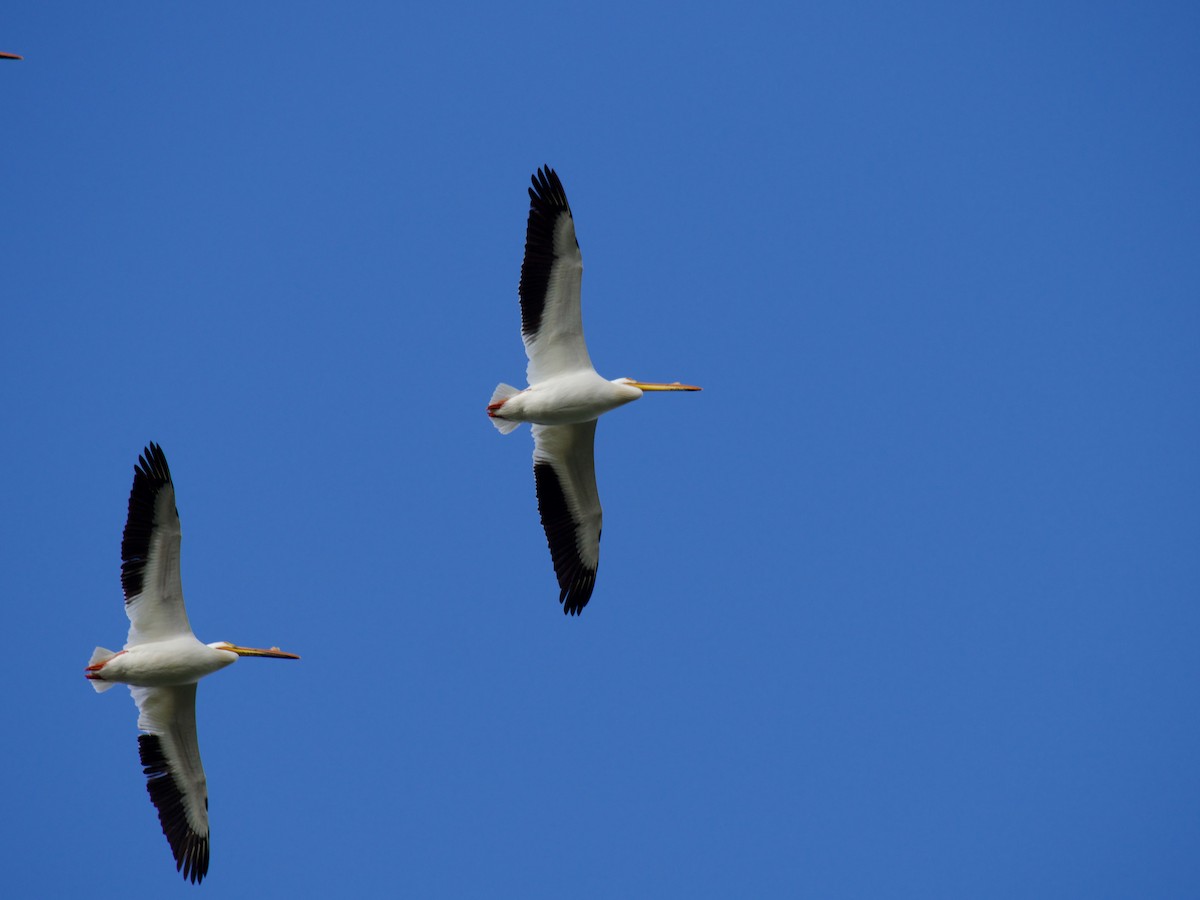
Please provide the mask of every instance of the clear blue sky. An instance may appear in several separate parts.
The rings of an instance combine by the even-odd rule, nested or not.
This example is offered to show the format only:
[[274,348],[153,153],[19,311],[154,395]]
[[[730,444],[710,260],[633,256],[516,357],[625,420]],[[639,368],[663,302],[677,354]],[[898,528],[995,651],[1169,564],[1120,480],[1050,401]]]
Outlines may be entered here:
[[[0,48],[27,57],[1,66],[0,369],[0,586],[7,601],[0,857],[12,896],[83,896],[126,887],[132,896],[697,897],[1180,897],[1200,894],[1200,8],[1188,3],[650,4],[461,4],[225,3],[125,7],[15,2],[0,13]],[[596,442],[605,528],[597,589],[581,619],[563,617],[534,500],[528,428],[502,438],[483,414],[494,384],[524,378],[517,294],[530,173],[543,162],[558,169],[573,207],[585,261],[584,318],[593,360],[602,374],[702,384],[703,394],[653,396],[604,418]],[[199,890],[177,876],[137,765],[135,708],[124,688],[97,697],[81,676],[92,648],[124,641],[118,551],[134,461],[147,440],[161,442],[174,472],[184,529],[183,582],[198,636],[298,651],[298,664],[247,660],[201,684],[198,725],[211,794],[212,869]]]

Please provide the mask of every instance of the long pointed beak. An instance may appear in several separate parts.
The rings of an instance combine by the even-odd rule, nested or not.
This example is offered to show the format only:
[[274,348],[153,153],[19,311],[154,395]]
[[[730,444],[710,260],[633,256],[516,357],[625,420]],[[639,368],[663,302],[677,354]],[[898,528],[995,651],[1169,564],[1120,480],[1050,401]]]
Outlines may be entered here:
[[702,390],[699,386],[685,385],[678,382],[670,383],[646,383],[633,381],[630,385],[645,391],[698,391]]
[[253,657],[259,657],[283,659],[301,659],[298,655],[285,652],[276,647],[268,649],[249,648],[231,645],[227,648],[240,656]]
[[19,55],[15,54],[11,54],[6,52],[0,52],[0,59],[21,60],[24,58]]

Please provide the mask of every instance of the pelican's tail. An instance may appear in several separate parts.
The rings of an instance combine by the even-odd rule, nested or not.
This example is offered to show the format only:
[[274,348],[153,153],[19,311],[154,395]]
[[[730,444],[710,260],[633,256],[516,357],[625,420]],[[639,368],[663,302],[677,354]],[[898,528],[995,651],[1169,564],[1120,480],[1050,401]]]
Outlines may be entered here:
[[502,383],[496,387],[487,409],[492,422],[502,434],[508,434],[518,426],[521,422],[505,419],[499,414],[503,405],[508,399],[522,392],[511,385]]
[[102,647],[96,647],[89,661],[89,665],[85,670],[85,675],[97,693],[104,692],[114,686],[115,682],[101,680],[98,671],[105,662],[117,655],[115,652]]

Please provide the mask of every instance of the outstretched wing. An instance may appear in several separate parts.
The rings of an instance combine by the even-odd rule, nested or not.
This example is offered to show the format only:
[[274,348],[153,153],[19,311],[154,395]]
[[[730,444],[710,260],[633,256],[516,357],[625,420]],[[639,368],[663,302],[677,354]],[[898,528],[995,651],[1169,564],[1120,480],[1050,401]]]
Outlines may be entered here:
[[599,558],[599,546],[602,524],[602,512],[595,480],[594,455],[595,420],[579,424],[556,426],[534,425],[534,470],[539,511],[550,549],[560,589],[560,600],[566,614],[578,614],[588,602],[593,590]]
[[572,214],[557,174],[549,166],[538,169],[532,180],[525,250],[519,288],[522,316],[522,334],[528,358],[527,377],[530,384],[564,373],[592,367],[583,336],[580,303],[582,260],[575,233]]
[[195,720],[196,683],[169,687],[129,687],[140,711],[138,726],[145,733],[138,736],[140,758],[147,778],[147,790],[158,812],[160,822],[177,864],[185,879],[198,884],[207,873],[209,862],[209,831],[206,781],[200,757]]
[[181,528],[175,501],[175,492],[165,455],[158,445],[151,441],[139,458],[129,498],[127,519],[122,542],[122,584],[125,596],[126,611],[131,621],[126,647],[192,633],[184,605],[180,576]]

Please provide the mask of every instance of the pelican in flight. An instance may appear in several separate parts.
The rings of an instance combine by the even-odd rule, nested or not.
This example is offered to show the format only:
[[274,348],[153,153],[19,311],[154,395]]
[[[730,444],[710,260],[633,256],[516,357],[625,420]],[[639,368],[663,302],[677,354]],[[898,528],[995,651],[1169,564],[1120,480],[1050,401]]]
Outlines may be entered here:
[[531,422],[535,444],[533,458],[538,505],[560,590],[560,600],[565,614],[577,615],[588,602],[593,591],[599,559],[602,513],[595,480],[594,441],[597,419],[602,414],[639,398],[647,391],[699,391],[699,386],[641,382],[626,377],[608,381],[594,371],[583,336],[580,305],[582,261],[571,212],[560,178],[548,165],[533,175],[524,255],[519,286],[528,386],[524,391],[503,383],[496,387],[486,411],[501,434],[508,434],[522,422]]
[[98,693],[120,682],[128,685],[139,710],[139,750],[149,793],[183,878],[199,884],[209,866],[209,834],[206,781],[200,758],[195,719],[196,683],[202,678],[235,662],[241,656],[293,659],[300,657],[277,649],[244,648],[224,641],[205,645],[195,638],[186,615],[180,579],[180,528],[174,488],[165,455],[159,446],[150,442],[136,465],[122,542],[122,580],[126,611],[131,623],[125,648],[117,653],[97,646],[84,673]]

